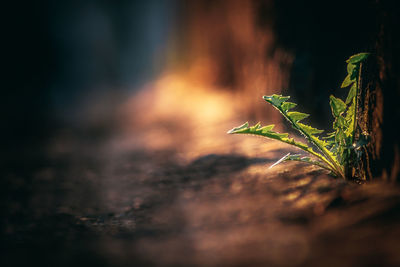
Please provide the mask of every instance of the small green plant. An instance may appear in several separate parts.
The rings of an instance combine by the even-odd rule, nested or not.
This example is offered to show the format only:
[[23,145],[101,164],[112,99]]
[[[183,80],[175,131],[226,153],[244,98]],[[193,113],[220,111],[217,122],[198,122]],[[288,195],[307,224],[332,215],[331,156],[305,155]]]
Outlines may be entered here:
[[309,153],[313,157],[305,157],[298,154],[292,155],[289,153],[275,163],[271,167],[285,161],[296,161],[305,162],[329,170],[334,176],[346,179],[347,170],[356,164],[360,144],[356,139],[358,100],[360,88],[360,67],[362,62],[368,57],[369,53],[360,53],[350,57],[347,61],[347,75],[340,88],[350,87],[348,95],[345,101],[330,95],[330,105],[334,119],[333,126],[333,131],[322,137],[320,135],[323,131],[299,122],[310,116],[308,114],[295,111],[290,111],[298,105],[288,101],[291,96],[274,95],[262,97],[281,113],[290,123],[292,127],[301,133],[312,146],[310,146],[302,142],[296,141],[290,137],[288,133],[280,133],[273,131],[274,125],[262,126],[258,123],[253,126],[249,126],[248,122],[227,132],[230,134],[248,134],[260,136],[280,141],[296,147]]

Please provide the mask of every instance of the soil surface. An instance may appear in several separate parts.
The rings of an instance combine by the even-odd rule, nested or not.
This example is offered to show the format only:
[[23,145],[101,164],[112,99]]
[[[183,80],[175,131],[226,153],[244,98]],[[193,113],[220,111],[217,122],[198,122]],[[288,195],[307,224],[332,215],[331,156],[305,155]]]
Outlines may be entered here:
[[323,171],[298,163],[287,163],[268,169],[271,164],[290,151],[287,147],[258,139],[221,135],[218,145],[212,144],[196,151],[167,147],[160,149],[150,149],[144,145],[121,149],[116,146],[87,139],[78,141],[65,135],[52,143],[52,149],[10,163],[4,173],[5,215],[2,219],[2,266],[38,265],[43,266],[376,266],[400,266],[400,188],[384,182],[360,185],[333,178]]

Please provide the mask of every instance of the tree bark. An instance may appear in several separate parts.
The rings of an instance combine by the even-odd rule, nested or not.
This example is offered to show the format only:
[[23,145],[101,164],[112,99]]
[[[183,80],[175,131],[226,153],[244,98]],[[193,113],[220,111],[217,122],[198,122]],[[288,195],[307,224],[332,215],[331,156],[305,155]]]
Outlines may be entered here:
[[358,121],[358,128],[356,136],[359,141],[367,135],[369,140],[368,144],[359,149],[361,158],[360,164],[353,169],[353,177],[363,180],[367,180],[380,179],[394,181],[399,181],[400,165],[399,132],[397,132],[398,125],[400,121],[400,63],[399,52],[400,44],[398,32],[400,28],[399,17],[399,10],[396,6],[395,1],[386,1],[382,0],[377,2],[379,25],[377,36],[376,49],[362,67],[361,74],[362,72],[361,90],[359,98]]

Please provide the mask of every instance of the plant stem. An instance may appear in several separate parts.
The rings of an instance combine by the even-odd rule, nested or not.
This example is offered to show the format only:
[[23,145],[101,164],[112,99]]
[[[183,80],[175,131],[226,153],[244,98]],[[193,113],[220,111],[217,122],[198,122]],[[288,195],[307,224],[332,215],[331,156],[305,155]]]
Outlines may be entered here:
[[312,148],[308,149],[306,149],[300,146],[293,142],[287,141],[280,140],[286,143],[297,147],[311,154],[320,159],[328,165],[325,167],[324,168],[328,169],[333,172],[336,172],[335,167],[334,165],[320,154],[312,150]]
[[313,155],[317,154],[319,158],[325,162],[334,169],[334,172],[338,174],[340,176],[345,179],[345,176],[342,169],[341,168],[337,163],[335,159],[331,157],[330,153],[326,148],[322,147],[309,135],[299,127],[297,123],[294,121],[288,116],[283,111],[280,107],[276,107],[292,125],[299,131],[313,144],[328,158],[328,160],[324,157],[314,152]]

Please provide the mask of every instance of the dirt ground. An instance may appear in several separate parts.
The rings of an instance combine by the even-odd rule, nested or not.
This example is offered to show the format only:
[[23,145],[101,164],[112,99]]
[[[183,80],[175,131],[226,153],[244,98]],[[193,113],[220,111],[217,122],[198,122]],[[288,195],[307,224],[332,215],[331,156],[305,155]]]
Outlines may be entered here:
[[296,163],[287,163],[268,169],[271,164],[289,151],[288,147],[256,138],[220,135],[220,140],[194,152],[190,149],[199,138],[190,137],[191,145],[188,149],[171,146],[158,149],[137,145],[124,149],[112,142],[100,143],[92,138],[74,139],[68,133],[51,141],[53,148],[25,161],[23,170],[18,163],[11,164],[3,177],[8,191],[4,192],[6,216],[2,218],[2,266],[237,266],[400,266],[400,189],[392,184],[378,183],[360,185],[332,178],[322,170]]

